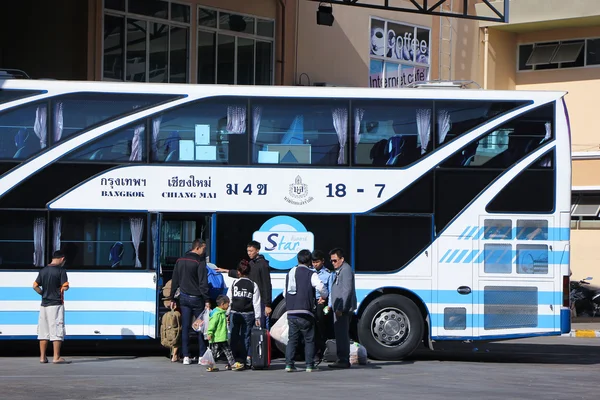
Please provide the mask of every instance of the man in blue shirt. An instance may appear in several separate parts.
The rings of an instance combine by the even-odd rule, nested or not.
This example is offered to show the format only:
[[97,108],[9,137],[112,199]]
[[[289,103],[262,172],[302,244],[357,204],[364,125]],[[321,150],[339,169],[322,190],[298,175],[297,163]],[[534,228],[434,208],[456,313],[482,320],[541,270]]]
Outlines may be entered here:
[[[317,292],[316,296],[317,300],[316,319],[316,350],[315,354],[317,362],[321,362],[326,346],[326,340],[334,337],[333,331],[332,316],[329,312],[331,306],[329,297],[325,300],[319,300],[320,296]],[[334,276],[324,265],[325,261],[325,253],[319,250],[312,251],[312,265],[322,283],[329,292],[332,287]]]

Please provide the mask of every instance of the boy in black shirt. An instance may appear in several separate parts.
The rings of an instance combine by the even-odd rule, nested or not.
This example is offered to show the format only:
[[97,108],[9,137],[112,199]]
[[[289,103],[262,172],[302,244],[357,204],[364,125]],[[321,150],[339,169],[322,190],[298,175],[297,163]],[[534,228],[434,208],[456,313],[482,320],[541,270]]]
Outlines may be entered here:
[[228,290],[227,297],[231,299],[230,307],[228,312],[230,317],[231,325],[231,346],[234,350],[234,356],[238,362],[246,362],[246,366],[250,366],[252,351],[250,344],[252,329],[254,325],[260,326],[261,314],[261,295],[257,284],[248,278],[251,268],[248,261],[243,260],[238,265],[237,272],[239,279],[235,280]]
[[48,363],[46,355],[48,341],[52,341],[54,354],[53,363],[58,364],[67,363],[64,359],[60,357],[60,348],[65,335],[64,322],[64,291],[69,289],[68,277],[66,271],[63,267],[65,260],[65,256],[63,252],[59,250],[53,253],[52,262],[41,270],[33,284],[33,289],[42,296],[38,325],[38,339],[40,342],[40,363]]

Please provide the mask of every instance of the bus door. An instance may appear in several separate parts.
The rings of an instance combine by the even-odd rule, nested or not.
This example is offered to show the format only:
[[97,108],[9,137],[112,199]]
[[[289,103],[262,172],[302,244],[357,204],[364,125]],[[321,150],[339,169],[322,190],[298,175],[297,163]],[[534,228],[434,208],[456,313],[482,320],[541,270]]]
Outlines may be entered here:
[[158,213],[150,213],[150,220],[149,243],[151,243],[150,248],[150,270],[152,274],[152,289],[154,306],[152,310],[145,310],[145,317],[146,321],[145,326],[145,335],[152,338],[159,337],[160,316],[159,312],[163,302],[162,288],[164,284],[161,278],[160,257],[160,231],[162,214]]
[[474,302],[472,266],[473,256],[472,241],[466,239],[462,236],[442,235],[437,241],[438,245],[437,250],[437,290],[437,302],[434,295],[434,320],[432,326],[437,328],[437,332],[433,331],[433,335],[439,337],[452,337],[471,338],[473,334],[473,308]]
[[474,240],[478,254],[477,261],[474,265],[474,274],[477,278],[477,315],[478,337],[548,332],[560,329],[560,309],[562,302],[560,286],[555,284],[555,278],[560,276],[560,253],[554,253],[556,230],[553,217],[529,215],[517,216],[486,215],[479,218],[480,229]]

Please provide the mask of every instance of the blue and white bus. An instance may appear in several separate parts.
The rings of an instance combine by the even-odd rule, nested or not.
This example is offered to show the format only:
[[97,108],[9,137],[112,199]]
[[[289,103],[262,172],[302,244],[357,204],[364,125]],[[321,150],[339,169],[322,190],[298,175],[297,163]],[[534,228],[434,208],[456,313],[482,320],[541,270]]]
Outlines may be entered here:
[[259,240],[272,268],[274,320],[286,310],[281,294],[285,276],[299,250],[343,248],[356,274],[358,306],[354,336],[377,359],[403,359],[420,345],[445,340],[488,340],[558,334],[570,330],[568,295],[571,166],[569,123],[562,92],[550,92],[426,89],[376,90],[378,89],[152,84],[21,80],[0,80],[0,339],[35,339],[40,298],[32,289],[33,280],[54,249],[65,250],[71,288],[65,296],[67,338],[89,339],[157,338],[162,308],[160,289],[168,279],[174,262],[197,236],[206,239],[211,263],[229,269],[236,267],[251,239]]

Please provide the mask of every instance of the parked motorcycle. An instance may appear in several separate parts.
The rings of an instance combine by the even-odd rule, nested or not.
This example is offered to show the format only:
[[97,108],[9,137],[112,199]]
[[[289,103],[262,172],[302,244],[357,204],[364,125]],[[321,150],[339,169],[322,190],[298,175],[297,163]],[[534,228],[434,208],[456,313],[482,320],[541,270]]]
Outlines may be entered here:
[[592,280],[592,277],[588,277],[577,282],[572,280],[570,283],[570,298],[571,310],[574,310],[574,315],[578,317],[591,317],[600,316],[600,289],[591,285],[588,281]]

